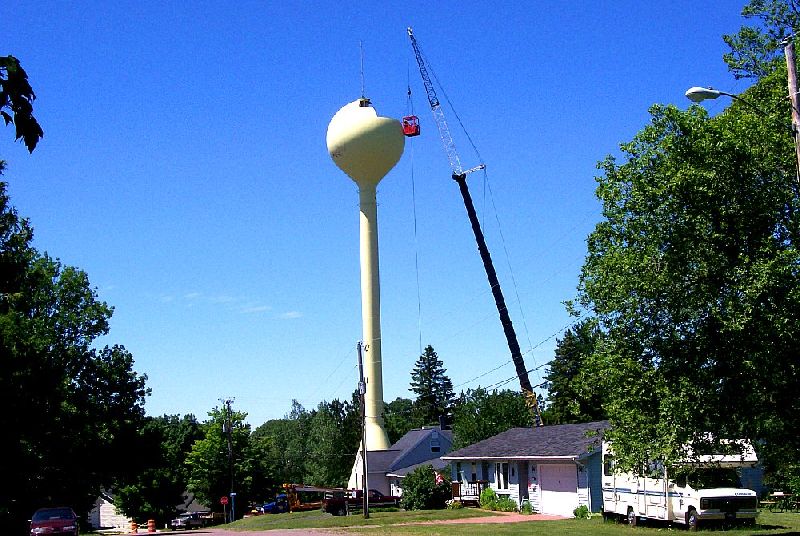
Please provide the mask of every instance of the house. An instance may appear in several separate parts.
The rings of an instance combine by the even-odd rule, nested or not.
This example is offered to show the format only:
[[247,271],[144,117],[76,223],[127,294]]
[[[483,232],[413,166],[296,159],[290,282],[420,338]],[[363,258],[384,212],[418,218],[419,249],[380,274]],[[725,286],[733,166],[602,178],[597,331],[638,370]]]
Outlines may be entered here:
[[132,519],[120,513],[114,505],[114,499],[112,494],[102,490],[88,516],[90,525],[94,529],[115,529],[127,531],[131,525]]
[[[447,463],[439,458],[452,450],[452,431],[438,426],[410,430],[387,450],[367,451],[368,487],[389,495],[402,496],[402,479],[417,467],[429,464],[438,470],[447,467]],[[361,449],[358,451],[348,484],[348,488],[361,488],[363,470]]]
[[519,505],[526,501],[539,513],[572,517],[575,507],[585,505],[594,513],[602,510],[602,451],[601,446],[602,432],[610,427],[607,421],[579,424],[554,425],[532,428],[514,428],[482,441],[442,456],[443,461],[450,462],[455,499],[476,501],[481,490],[488,486],[500,496],[509,497]]

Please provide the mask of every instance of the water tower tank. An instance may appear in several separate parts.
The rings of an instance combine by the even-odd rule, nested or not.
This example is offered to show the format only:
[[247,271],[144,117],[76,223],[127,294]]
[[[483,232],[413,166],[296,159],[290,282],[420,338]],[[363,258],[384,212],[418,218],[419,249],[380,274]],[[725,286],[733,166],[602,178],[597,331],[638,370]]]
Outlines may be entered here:
[[337,112],[329,123],[326,139],[328,151],[337,166],[360,186],[375,186],[399,160],[404,150],[405,138],[400,122],[395,119],[379,116],[368,100],[362,98],[346,105]]

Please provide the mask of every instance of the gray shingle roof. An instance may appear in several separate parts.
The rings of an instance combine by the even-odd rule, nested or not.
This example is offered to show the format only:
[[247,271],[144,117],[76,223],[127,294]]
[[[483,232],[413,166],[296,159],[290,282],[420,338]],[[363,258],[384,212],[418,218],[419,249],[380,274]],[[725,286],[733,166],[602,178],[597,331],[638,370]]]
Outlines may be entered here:
[[442,456],[443,460],[462,459],[488,459],[509,458],[514,459],[537,458],[554,458],[571,457],[578,458],[598,450],[603,431],[609,427],[608,420],[589,423],[545,426],[534,428],[512,428],[500,434]]

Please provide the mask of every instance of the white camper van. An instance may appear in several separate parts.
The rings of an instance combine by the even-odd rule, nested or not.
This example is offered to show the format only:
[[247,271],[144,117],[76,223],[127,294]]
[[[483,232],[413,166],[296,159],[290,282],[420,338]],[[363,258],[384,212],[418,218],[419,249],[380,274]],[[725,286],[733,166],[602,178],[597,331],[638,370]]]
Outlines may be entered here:
[[741,487],[736,469],[753,467],[757,462],[756,454],[748,442],[742,455],[713,455],[699,456],[691,463],[677,465],[668,469],[659,463],[652,463],[646,470],[644,476],[616,471],[610,445],[603,441],[603,474],[602,481],[604,517],[623,517],[633,526],[641,518],[684,524],[691,530],[695,530],[699,523],[711,520],[752,524],[757,516],[758,497],[755,491]]

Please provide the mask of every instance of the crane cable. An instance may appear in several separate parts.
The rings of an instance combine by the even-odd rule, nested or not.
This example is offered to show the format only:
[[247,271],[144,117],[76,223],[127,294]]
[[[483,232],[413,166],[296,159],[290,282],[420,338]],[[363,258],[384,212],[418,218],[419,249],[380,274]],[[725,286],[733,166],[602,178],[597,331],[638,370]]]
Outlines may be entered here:
[[[411,183],[412,205],[414,241],[415,269],[417,297],[418,327],[418,335],[419,355],[423,354],[422,331],[421,292],[420,288],[419,265],[419,251],[417,221],[415,184],[414,151],[414,143],[412,137],[411,142],[411,169],[410,173]],[[407,63],[407,101],[406,108],[407,116],[414,116],[414,108],[410,83],[410,67]]]
[[[532,346],[530,335],[520,297],[518,287],[514,273],[499,216],[495,203],[486,166],[483,170],[484,194],[484,207],[485,205],[485,193],[488,189],[490,199],[503,249],[505,256],[521,317],[526,339],[528,343],[528,348]],[[455,117],[460,127],[476,156],[478,162],[484,163],[484,161],[474,141],[467,130],[461,118],[452,103],[446,91],[438,78],[435,71],[425,57],[428,72],[430,72],[454,117]],[[531,356],[534,360],[535,365],[535,357]]]

